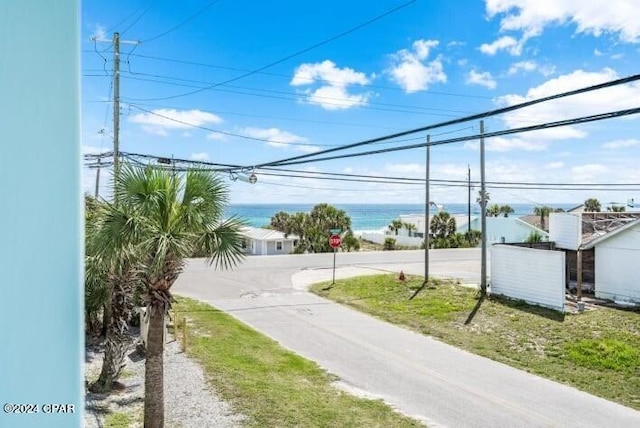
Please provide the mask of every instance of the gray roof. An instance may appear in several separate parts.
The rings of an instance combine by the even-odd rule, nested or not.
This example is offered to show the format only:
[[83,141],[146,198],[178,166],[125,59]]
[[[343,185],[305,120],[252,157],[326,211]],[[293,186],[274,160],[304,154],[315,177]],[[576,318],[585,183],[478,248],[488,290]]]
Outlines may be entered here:
[[270,229],[257,228],[248,226],[241,228],[240,234],[248,238],[257,240],[268,241],[277,241],[292,240],[299,239],[297,235],[290,234],[285,237],[284,233],[276,230]]
[[592,239],[585,244],[581,245],[581,249],[585,250],[593,248],[602,242],[638,225],[640,225],[640,218],[636,219],[625,224],[610,231],[604,233]]

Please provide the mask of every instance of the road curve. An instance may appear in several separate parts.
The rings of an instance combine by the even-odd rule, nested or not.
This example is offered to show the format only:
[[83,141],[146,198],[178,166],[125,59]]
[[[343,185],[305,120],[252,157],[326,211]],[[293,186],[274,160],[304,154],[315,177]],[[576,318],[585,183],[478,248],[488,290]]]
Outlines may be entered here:
[[[343,387],[382,399],[402,412],[437,427],[625,427],[640,426],[640,412],[458,349],[433,339],[387,323],[324,299],[303,290],[305,283],[331,278],[332,255],[316,255],[251,257],[234,271],[217,272],[205,265],[202,260],[191,260],[175,286],[175,293],[199,299],[226,311],[299,354],[314,361],[340,378]],[[399,251],[399,252],[341,253],[336,257],[337,276],[383,271],[423,273],[423,251]],[[463,282],[478,282],[480,266],[478,249],[438,250],[430,252],[430,272],[436,275],[462,277]]]

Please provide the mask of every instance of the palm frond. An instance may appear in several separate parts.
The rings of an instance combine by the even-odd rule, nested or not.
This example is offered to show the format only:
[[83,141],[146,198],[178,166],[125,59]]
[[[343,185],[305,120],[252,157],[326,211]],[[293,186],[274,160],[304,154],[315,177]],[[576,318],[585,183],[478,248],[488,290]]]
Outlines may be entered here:
[[243,237],[240,233],[240,229],[247,224],[237,217],[232,217],[222,222],[211,226],[208,230],[199,236],[196,242],[196,248],[201,252],[207,255],[209,264],[222,269],[229,269],[235,266],[243,260],[244,256],[244,252],[242,247]]

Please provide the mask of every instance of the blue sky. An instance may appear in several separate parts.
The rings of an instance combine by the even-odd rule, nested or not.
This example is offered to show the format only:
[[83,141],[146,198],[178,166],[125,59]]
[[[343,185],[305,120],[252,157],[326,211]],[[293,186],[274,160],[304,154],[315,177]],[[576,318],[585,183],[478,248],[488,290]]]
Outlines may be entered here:
[[[85,153],[112,150],[112,105],[109,101],[113,53],[108,42],[90,42],[91,37],[110,40],[116,30],[124,41],[143,41],[139,44],[121,44],[121,151],[250,166],[431,124],[638,73],[640,49],[640,3],[629,0],[553,1],[520,0],[414,1],[337,1],[311,2],[228,0],[157,0],[114,2],[85,0],[82,9],[83,141]],[[493,182],[640,183],[638,117],[630,117],[486,140],[486,179]],[[332,202],[347,203],[424,203],[424,186],[344,182],[262,175],[258,169],[256,185],[229,180],[232,203]],[[635,83],[541,105],[485,120],[486,131],[495,131],[639,106],[640,84]],[[299,165],[289,168],[310,171],[420,178],[425,175],[425,149],[419,149]],[[528,189],[489,188],[492,203],[570,203],[597,196],[603,203],[640,200],[640,186],[628,191],[596,190],[555,191]],[[469,164],[473,180],[479,179],[478,141],[432,147],[431,152],[431,179],[465,180]],[[259,69],[334,37],[405,3],[409,4],[368,25],[235,82],[184,95]],[[431,186],[431,199],[439,203],[466,202],[466,188]],[[477,134],[480,124],[473,122],[431,131],[431,140]],[[84,170],[85,190],[93,191],[95,171]],[[402,142],[372,145],[376,148],[399,146]],[[106,194],[108,184],[103,179],[101,193]],[[425,138],[425,133],[408,137]]]

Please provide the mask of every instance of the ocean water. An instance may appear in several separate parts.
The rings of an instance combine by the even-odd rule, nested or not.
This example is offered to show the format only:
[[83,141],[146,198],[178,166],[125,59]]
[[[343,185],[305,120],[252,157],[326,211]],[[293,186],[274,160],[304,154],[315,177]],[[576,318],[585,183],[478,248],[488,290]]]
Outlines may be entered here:
[[[371,230],[378,230],[386,227],[400,215],[413,214],[425,214],[424,204],[334,204],[336,208],[344,210],[350,217],[352,222],[352,229],[356,231]],[[226,213],[228,215],[236,215],[246,220],[249,225],[256,227],[260,227],[268,225],[272,216],[279,211],[291,213],[300,212],[310,212],[315,204],[236,204],[230,205]],[[533,213],[535,205],[531,204],[509,204],[516,211],[511,216],[516,217]],[[467,214],[467,204],[453,203],[444,205],[444,209],[451,214]],[[577,203],[569,203],[565,204],[550,204],[552,208],[570,209],[578,205]],[[472,215],[479,215],[479,205],[472,201],[471,210]]]

